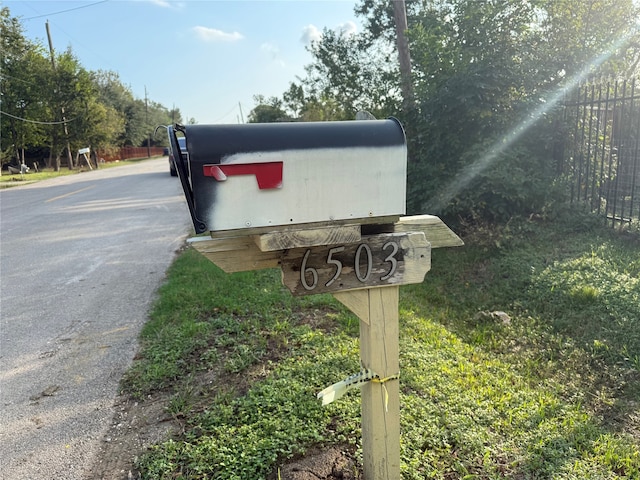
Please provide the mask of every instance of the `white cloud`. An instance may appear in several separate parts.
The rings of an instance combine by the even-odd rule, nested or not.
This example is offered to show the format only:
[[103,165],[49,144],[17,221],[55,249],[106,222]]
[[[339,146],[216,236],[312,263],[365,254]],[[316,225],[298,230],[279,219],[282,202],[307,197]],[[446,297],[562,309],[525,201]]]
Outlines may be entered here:
[[200,39],[204,41],[211,42],[216,42],[220,41],[225,42],[233,42],[238,41],[243,39],[245,37],[243,35],[237,32],[230,33],[215,29],[201,26],[197,26],[192,29]]
[[180,2],[171,1],[167,0],[147,0],[151,3],[155,5],[163,8],[167,8],[180,9],[184,7],[184,3],[180,1]]
[[300,41],[307,45],[313,42],[321,40],[322,36],[321,30],[311,24],[303,28],[303,32]]
[[352,21],[347,22],[339,25],[336,30],[345,36],[354,35],[357,33],[357,28],[356,24]]
[[[322,40],[322,31],[314,25],[311,24],[303,28],[303,32],[300,41],[306,45],[312,44],[310,43],[314,42]],[[352,21],[348,21],[337,26],[334,30],[342,36],[349,36],[357,34],[357,25]]]
[[283,67],[285,66],[285,62],[281,59],[280,54],[280,49],[276,45],[269,43],[264,43],[260,46],[260,50],[266,53],[270,58],[274,62]]
[[279,52],[280,52],[278,47],[277,46],[270,43],[264,43],[260,46],[260,50],[261,50],[269,54],[274,58],[278,56]]

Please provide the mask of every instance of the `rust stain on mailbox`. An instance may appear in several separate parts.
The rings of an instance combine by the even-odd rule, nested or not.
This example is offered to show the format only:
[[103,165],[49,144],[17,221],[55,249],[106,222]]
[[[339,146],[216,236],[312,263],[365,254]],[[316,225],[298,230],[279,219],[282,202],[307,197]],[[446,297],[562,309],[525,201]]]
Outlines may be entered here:
[[210,231],[214,232],[317,223],[356,223],[360,220],[404,215],[406,200],[406,141],[402,125],[395,119],[388,120],[227,125],[190,125],[169,127],[169,134],[174,151],[178,151],[176,133],[186,136],[187,154],[176,158],[177,168],[197,232]]

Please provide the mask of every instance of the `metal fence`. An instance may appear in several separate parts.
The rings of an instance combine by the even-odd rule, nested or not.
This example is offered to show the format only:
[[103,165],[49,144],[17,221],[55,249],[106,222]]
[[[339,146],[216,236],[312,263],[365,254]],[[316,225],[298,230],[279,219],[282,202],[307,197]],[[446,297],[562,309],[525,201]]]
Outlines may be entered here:
[[640,87],[635,79],[617,81],[607,80],[590,82],[581,86],[565,104],[564,112],[566,125],[563,168],[571,183],[571,203],[581,203],[604,217],[614,227],[640,220]]

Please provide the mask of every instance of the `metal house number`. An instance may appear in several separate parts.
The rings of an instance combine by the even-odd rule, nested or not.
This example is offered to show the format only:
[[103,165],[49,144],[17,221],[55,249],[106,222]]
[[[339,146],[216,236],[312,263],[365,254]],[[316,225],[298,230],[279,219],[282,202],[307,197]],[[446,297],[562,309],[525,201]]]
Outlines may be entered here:
[[325,293],[381,286],[400,285],[413,282],[423,278],[430,265],[430,257],[426,240],[418,234],[394,233],[384,233],[373,235],[363,236],[359,242],[350,244],[318,246],[288,250],[282,255],[281,264],[284,284],[296,295],[303,295]]
[[[362,243],[357,246],[351,262],[352,267],[351,270],[355,275],[356,279],[363,284],[367,284],[374,270],[374,256],[370,246],[366,243]],[[303,257],[300,269],[300,282],[304,289],[308,291],[313,291],[318,286],[319,280],[318,268],[309,266],[309,260],[312,250],[308,248]],[[325,264],[333,267],[333,273],[329,280],[324,283],[324,287],[329,288],[341,277],[344,269],[343,259],[338,255],[345,252],[346,246],[340,246],[329,249],[326,257]],[[398,268],[398,260],[396,256],[399,250],[399,245],[394,241],[389,241],[382,246],[382,251],[386,253],[389,252],[382,262],[387,264],[386,273],[379,277],[379,281],[385,281],[391,278],[396,272]]]

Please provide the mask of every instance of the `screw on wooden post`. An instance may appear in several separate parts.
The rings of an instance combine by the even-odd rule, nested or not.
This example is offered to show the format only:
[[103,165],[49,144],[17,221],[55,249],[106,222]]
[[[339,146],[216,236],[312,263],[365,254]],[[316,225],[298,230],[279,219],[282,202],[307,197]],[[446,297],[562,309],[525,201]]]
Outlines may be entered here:
[[[399,286],[392,286],[353,291],[338,292],[333,295],[356,314],[360,319],[360,357],[362,365],[374,371],[383,379],[399,374],[399,315],[398,310]],[[399,381],[393,380],[384,383],[374,382],[366,382],[361,389],[363,460],[364,480],[390,480],[400,478],[400,436]]]

